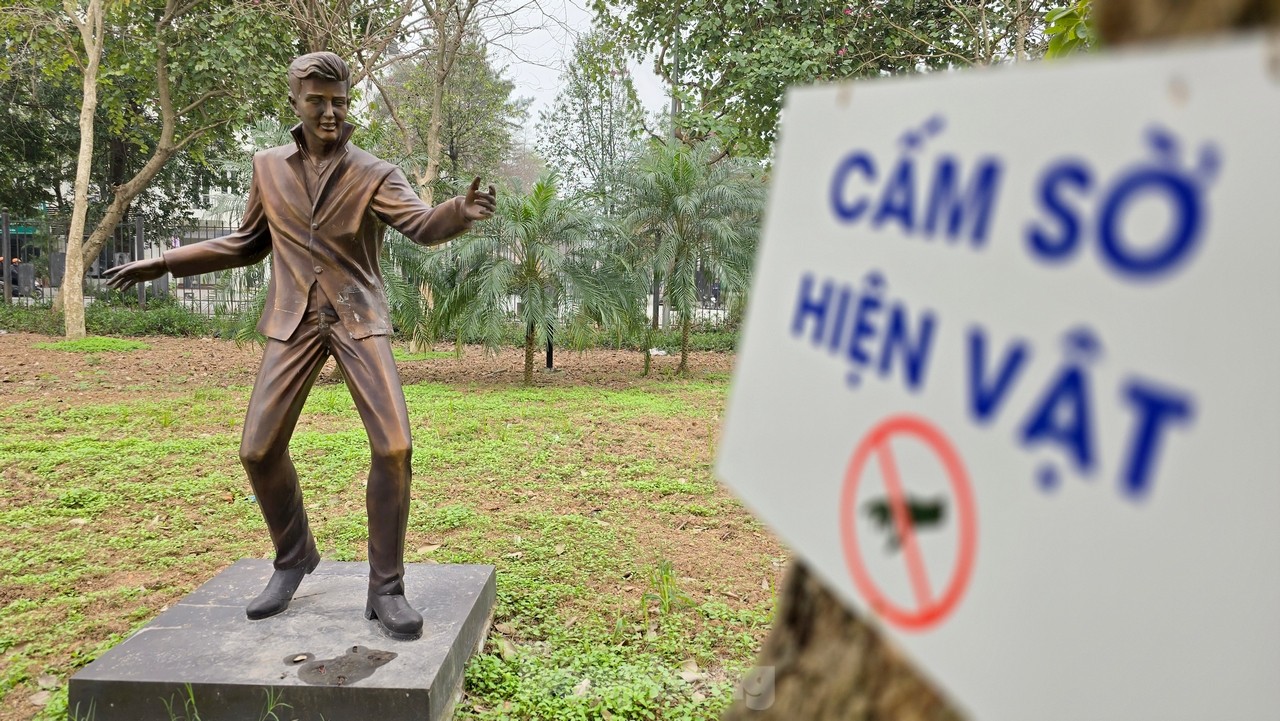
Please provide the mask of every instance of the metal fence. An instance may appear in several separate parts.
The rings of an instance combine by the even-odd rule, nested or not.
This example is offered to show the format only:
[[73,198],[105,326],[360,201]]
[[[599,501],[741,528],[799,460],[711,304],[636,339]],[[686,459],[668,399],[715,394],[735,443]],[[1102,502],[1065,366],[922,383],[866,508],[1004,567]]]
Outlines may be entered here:
[[[4,212],[0,217],[0,249],[3,253],[3,271],[0,277],[6,302],[34,305],[50,302],[58,290],[65,272],[68,223],[64,220],[13,220]],[[138,259],[157,257],[166,250],[219,237],[235,230],[237,226],[225,221],[198,221],[176,229],[154,229],[140,217],[123,221],[114,230],[96,259],[85,268],[85,295],[87,304],[104,299],[109,294],[102,276],[104,270]],[[248,267],[177,279],[165,276],[136,290],[140,304],[146,305],[147,298],[171,298],[191,312],[210,317],[240,313],[250,305],[269,279],[270,258],[266,262]],[[699,324],[722,325],[729,317],[726,300],[716,283],[705,273],[699,273],[699,305],[693,311],[693,320]],[[679,323],[678,314],[659,311],[663,322]],[[651,315],[653,306],[651,295],[644,305],[646,315]],[[517,307],[513,296],[510,307]]]
[[[6,301],[29,305],[48,302],[57,293],[65,274],[68,225],[66,220],[14,220],[0,213],[0,249],[3,253],[3,270],[0,276]],[[104,299],[109,292],[101,276],[105,270],[138,259],[158,257],[164,250],[219,237],[235,230],[236,226],[224,221],[197,221],[176,229],[159,230],[148,226],[143,218],[133,218],[120,223],[113,231],[99,254],[85,269],[85,295],[87,304]],[[265,283],[268,271],[261,265],[173,280],[167,275],[137,290],[140,302],[145,303],[147,298],[171,298],[192,312],[208,316],[237,313],[247,306]]]

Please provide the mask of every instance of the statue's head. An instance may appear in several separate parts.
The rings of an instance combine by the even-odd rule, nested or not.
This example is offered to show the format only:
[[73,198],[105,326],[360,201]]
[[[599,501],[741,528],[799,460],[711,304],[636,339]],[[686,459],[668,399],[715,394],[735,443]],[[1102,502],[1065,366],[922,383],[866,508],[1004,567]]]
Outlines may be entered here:
[[331,52],[323,51],[306,54],[295,58],[288,68],[288,82],[291,101],[300,95],[302,82],[306,78],[343,82],[349,90],[350,80],[350,69],[346,62],[339,56]]
[[350,69],[338,55],[328,52],[315,52],[298,57],[291,64],[288,71],[289,103],[301,121],[308,147],[312,150],[335,143],[340,136],[348,105],[348,93],[350,85]]

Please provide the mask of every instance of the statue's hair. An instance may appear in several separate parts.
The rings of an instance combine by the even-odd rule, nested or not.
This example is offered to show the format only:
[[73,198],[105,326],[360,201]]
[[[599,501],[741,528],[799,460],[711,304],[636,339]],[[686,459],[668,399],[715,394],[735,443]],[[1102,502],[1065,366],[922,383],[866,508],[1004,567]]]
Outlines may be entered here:
[[291,97],[297,98],[301,91],[301,81],[305,78],[316,78],[333,81],[344,81],[350,87],[350,71],[346,62],[339,56],[331,52],[315,52],[300,56],[293,60],[288,70],[288,83]]

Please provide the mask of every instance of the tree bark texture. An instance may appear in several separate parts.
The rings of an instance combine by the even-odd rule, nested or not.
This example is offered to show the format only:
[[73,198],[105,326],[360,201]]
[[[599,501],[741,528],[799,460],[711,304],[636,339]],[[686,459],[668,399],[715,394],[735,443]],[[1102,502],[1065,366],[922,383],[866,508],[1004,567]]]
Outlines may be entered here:
[[[848,609],[798,561],[793,564],[781,590],[779,614],[758,658],[757,669],[772,670],[772,683],[765,689],[768,674],[750,676],[744,684],[744,692],[722,717],[724,721],[750,721],[787,720],[824,721],[830,719],[866,721],[950,721],[965,718],[951,706],[880,635],[877,630]],[[1280,27],[1280,0],[1093,0],[1093,17],[1101,37],[1109,44],[1135,43],[1211,34],[1260,26]]]
[[426,140],[427,163],[425,169],[418,177],[420,198],[430,206],[434,200],[434,184],[440,177],[442,146],[441,142],[443,97],[457,56],[465,41],[467,32],[481,0],[428,0],[423,4],[434,28],[433,68],[435,84],[432,90]]
[[[177,135],[178,120],[196,113],[209,99],[225,94],[219,90],[208,91],[186,107],[179,108],[174,103],[169,78],[169,47],[162,37],[180,13],[176,0],[167,0],[165,14],[156,23],[156,86],[161,129],[154,151],[143,166],[127,181],[115,186],[110,204],[86,241],[77,244],[75,253],[69,241],[66,278],[72,278],[72,264],[80,262],[74,278],[82,278],[84,270],[101,252],[117,226],[124,218],[133,199],[146,189],[167,162],[193,142],[227,121],[221,121],[192,129],[179,139]],[[55,302],[55,310],[61,307],[71,308],[77,304],[83,305],[83,281],[76,281],[74,285],[65,281]],[[87,100],[90,77],[96,78],[97,58],[93,62],[93,75],[86,72],[85,83]],[[83,238],[83,224],[76,238]],[[96,80],[94,86],[96,106]]]
[[80,139],[74,188],[73,211],[68,236],[66,267],[63,284],[71,303],[64,303],[65,336],[69,339],[83,338],[86,334],[83,295],[84,264],[81,253],[88,206],[88,189],[94,141],[94,115],[97,103],[97,79],[103,41],[104,15],[103,0],[89,0],[83,20],[78,16],[78,7],[70,0],[65,0],[64,9],[78,28],[83,42],[86,57],[82,87],[83,91],[79,121]]
[[528,386],[532,385],[534,359],[536,347],[536,335],[534,327],[531,323],[526,327],[525,346],[525,358],[523,375],[524,385]]
[[681,319],[681,355],[677,373],[682,376],[688,374],[688,368],[687,363],[691,320],[686,313]]
[[793,561],[780,590],[780,604],[773,628],[758,659],[753,682],[744,683],[744,693],[725,713],[722,721],[827,721],[959,721],[963,718],[885,641],[877,629],[846,609],[800,561]]
[[1261,26],[1280,27],[1280,0],[1093,0],[1093,18],[1100,36],[1109,44],[1120,44],[1197,36]]

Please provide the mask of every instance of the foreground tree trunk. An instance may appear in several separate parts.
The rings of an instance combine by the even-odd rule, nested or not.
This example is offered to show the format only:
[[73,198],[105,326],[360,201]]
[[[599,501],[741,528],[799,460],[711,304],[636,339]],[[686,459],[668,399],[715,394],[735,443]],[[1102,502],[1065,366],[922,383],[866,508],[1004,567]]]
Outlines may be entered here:
[[876,629],[848,611],[800,561],[793,561],[781,589],[780,604],[771,635],[767,638],[757,663],[757,672],[744,683],[744,694],[723,716],[724,721],[777,721],[839,719],[851,721],[880,721],[891,719],[918,721],[959,721],[962,717],[948,705],[882,637]]
[[1268,25],[1275,27],[1280,24],[1280,0],[1093,0],[1093,16],[1099,34],[1105,42],[1111,45],[1195,36]]
[[[757,669],[773,670],[773,676],[752,674],[743,682],[744,692],[723,716],[724,721],[741,721],[846,719],[860,721],[937,721],[963,718],[867,623],[850,611],[799,562],[793,562],[781,590],[779,615],[757,661]],[[1280,0],[1093,0],[1094,20],[1104,41],[1115,44],[1200,35],[1260,25],[1280,26]]]

